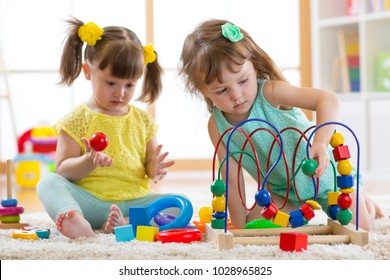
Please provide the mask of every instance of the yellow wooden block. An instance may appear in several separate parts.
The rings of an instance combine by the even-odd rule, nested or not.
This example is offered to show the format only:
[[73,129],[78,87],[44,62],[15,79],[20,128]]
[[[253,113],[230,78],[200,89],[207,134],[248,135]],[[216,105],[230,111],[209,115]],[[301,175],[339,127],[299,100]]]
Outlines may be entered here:
[[148,226],[137,226],[136,235],[136,240],[142,241],[146,241],[151,242],[155,241],[155,238],[158,232],[159,232],[159,228],[158,227]]
[[352,188],[342,188],[341,187],[340,192],[345,194],[349,194],[353,192],[354,192],[354,188],[350,187]]
[[279,210],[278,210],[276,214],[273,219],[273,223],[283,227],[287,227],[289,223],[290,214],[283,212]]
[[329,192],[328,195],[328,205],[336,205],[339,203],[337,202],[339,195],[342,193],[338,192]]

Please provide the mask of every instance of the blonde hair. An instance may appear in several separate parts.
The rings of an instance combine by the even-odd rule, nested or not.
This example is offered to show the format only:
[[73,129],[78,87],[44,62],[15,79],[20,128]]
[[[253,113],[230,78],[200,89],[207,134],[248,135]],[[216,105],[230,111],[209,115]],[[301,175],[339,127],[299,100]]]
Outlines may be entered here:
[[[216,79],[222,83],[221,69],[224,65],[233,72],[233,65],[242,65],[248,60],[252,62],[257,73],[258,78],[263,79],[286,80],[270,56],[257,45],[246,31],[242,29],[239,29],[244,36],[239,42],[231,42],[223,36],[221,26],[230,21],[222,20],[207,20],[196,27],[196,29],[186,37],[181,54],[179,68],[179,75],[183,77],[186,89],[192,94],[198,95],[205,91],[206,87]],[[212,112],[213,104],[209,98],[204,97],[209,111]]]
[[109,67],[112,75],[120,79],[135,78],[140,78],[144,73],[144,77],[141,95],[138,100],[148,103],[153,103],[160,95],[162,88],[161,76],[163,71],[157,59],[152,63],[144,64],[144,50],[143,46],[135,33],[126,28],[117,26],[111,26],[103,28],[104,32],[101,40],[97,41],[94,46],[86,45],[84,52],[84,57],[82,56],[83,46],[83,42],[78,35],[79,28],[85,24],[76,18],[68,19],[69,28],[68,35],[64,47],[61,59],[60,70],[60,84],[71,85],[80,74],[82,69],[83,58],[91,64],[96,64],[99,69],[103,70]]

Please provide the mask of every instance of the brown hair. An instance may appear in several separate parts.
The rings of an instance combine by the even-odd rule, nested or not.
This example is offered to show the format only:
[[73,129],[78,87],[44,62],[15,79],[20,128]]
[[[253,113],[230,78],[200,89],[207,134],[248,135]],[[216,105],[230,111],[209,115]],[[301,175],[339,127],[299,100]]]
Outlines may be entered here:
[[[143,102],[152,103],[158,98],[162,88],[161,76],[163,72],[157,57],[154,62],[144,65],[144,51],[143,46],[135,33],[126,28],[117,26],[104,27],[104,33],[101,38],[94,46],[86,45],[84,52],[84,60],[96,65],[99,69],[103,70],[109,67],[112,75],[120,79],[133,78],[139,78],[144,74],[145,76],[143,81],[142,92],[138,100]],[[84,44],[78,36],[78,29],[85,24],[76,18],[68,20],[69,27],[68,36],[65,43],[61,59],[60,70],[61,79],[59,83],[62,84],[71,85],[81,72],[83,60],[82,52]]]
[[[263,79],[286,80],[272,59],[257,45],[246,31],[240,28],[244,38],[237,42],[231,42],[222,35],[222,25],[230,21],[222,20],[207,20],[196,27],[196,29],[186,37],[181,54],[179,69],[179,73],[184,79],[184,83],[187,90],[192,94],[198,95],[205,91],[205,87],[217,79],[222,82],[221,73],[221,69],[224,65],[232,72],[232,65],[241,65],[248,60],[252,62],[257,72],[258,78]],[[211,100],[205,97],[208,109],[211,113],[213,105]]]

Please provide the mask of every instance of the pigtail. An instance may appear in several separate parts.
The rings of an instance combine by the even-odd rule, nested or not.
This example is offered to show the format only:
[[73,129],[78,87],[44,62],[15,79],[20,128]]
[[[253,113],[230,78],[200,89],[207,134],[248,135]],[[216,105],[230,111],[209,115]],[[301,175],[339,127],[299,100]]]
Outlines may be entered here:
[[80,39],[78,35],[78,30],[85,23],[75,18],[73,18],[67,21],[70,27],[69,26],[68,36],[65,42],[61,59],[60,68],[60,80],[59,84],[71,85],[75,79],[79,76],[82,68],[82,53],[83,43]]
[[151,104],[157,100],[162,90],[162,81],[161,77],[163,73],[163,70],[158,59],[158,55],[155,51],[156,58],[153,62],[149,63],[145,66],[144,78],[142,87],[142,91],[141,95],[137,100]]

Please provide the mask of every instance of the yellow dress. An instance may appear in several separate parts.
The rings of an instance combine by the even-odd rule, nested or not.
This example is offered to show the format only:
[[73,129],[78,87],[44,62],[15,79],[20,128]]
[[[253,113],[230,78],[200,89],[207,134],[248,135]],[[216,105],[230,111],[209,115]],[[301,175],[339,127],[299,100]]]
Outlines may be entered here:
[[107,147],[103,152],[113,158],[114,161],[112,167],[97,168],[87,176],[81,180],[73,182],[102,200],[115,202],[135,199],[150,194],[149,183],[145,168],[146,146],[149,140],[153,138],[157,131],[158,127],[149,113],[131,105],[128,114],[121,116],[112,116],[95,112],[84,103],[74,108],[71,112],[61,119],[54,127],[57,132],[63,130],[80,145],[83,155],[85,152],[85,147],[81,139],[84,137],[88,139],[96,132],[102,132],[107,135],[109,141]]

